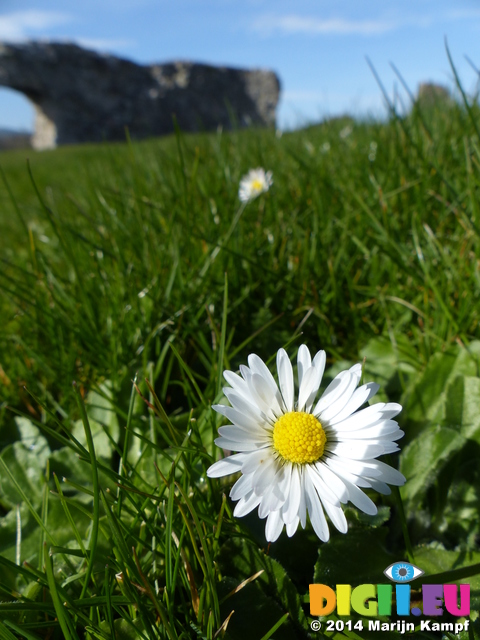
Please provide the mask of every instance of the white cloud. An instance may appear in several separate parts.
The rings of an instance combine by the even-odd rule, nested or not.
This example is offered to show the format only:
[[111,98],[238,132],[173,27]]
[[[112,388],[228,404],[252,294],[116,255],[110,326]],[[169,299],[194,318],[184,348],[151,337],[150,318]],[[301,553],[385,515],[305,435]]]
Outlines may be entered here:
[[274,32],[289,34],[355,34],[364,35],[381,34],[392,30],[399,26],[395,22],[384,20],[349,20],[341,18],[322,19],[313,17],[306,17],[290,14],[291,15],[280,16],[264,15],[253,22],[252,29],[265,35],[270,35]]
[[446,12],[445,17],[448,19],[454,20],[475,19],[480,17],[480,9],[454,9]]
[[133,46],[135,42],[129,39],[107,39],[98,38],[57,36],[50,38],[49,30],[54,27],[61,26],[74,21],[74,16],[59,12],[29,10],[0,15],[0,41],[13,42],[22,42],[33,38],[43,40],[53,39],[57,42],[70,42],[89,49],[104,51],[111,51],[117,49],[123,49]]
[[73,19],[68,14],[50,11],[27,10],[0,15],[0,39],[5,41],[16,42],[26,40],[31,37],[41,35],[44,30],[70,22]]
[[435,24],[472,20],[480,18],[480,9],[460,9],[421,14],[413,13],[400,15],[390,12],[389,17],[377,17],[369,19],[360,19],[339,17],[327,18],[322,18],[314,16],[303,16],[295,14],[278,15],[270,14],[261,15],[251,23],[250,29],[264,36],[270,36],[276,33],[287,35],[301,34],[306,35],[328,34],[333,35],[361,35],[366,36],[382,34],[406,27],[412,27],[427,28]]

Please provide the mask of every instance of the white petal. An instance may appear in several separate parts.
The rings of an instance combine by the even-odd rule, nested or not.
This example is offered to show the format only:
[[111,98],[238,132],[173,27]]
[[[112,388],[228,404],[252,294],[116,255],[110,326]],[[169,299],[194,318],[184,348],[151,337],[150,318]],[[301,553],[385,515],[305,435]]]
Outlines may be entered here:
[[306,371],[311,367],[312,361],[310,353],[308,348],[303,343],[299,348],[297,356],[297,363],[298,385],[299,389],[301,388],[303,377]]
[[284,523],[290,523],[298,516],[301,499],[301,484],[300,473],[297,465],[291,465],[291,474],[289,487],[285,503],[282,510]]
[[237,410],[232,407],[224,405],[213,405],[213,409],[222,415],[223,415],[235,425],[247,431],[254,431],[258,429],[261,433],[272,433],[272,427],[268,422],[259,420]]
[[345,406],[330,422],[331,425],[335,424],[348,417],[356,411],[366,402],[375,395],[380,388],[378,384],[371,382],[356,389],[350,399]]
[[259,467],[264,465],[268,459],[273,458],[272,450],[268,448],[264,448],[256,451],[253,451],[247,455],[245,454],[245,458],[242,467],[242,473],[247,474],[254,473]]
[[248,361],[251,371],[258,374],[262,376],[272,389],[274,392],[278,391],[278,387],[275,381],[273,376],[268,368],[261,358],[255,354],[250,354],[248,357]]
[[292,465],[281,465],[277,463],[275,476],[270,487],[265,493],[262,498],[262,501],[259,507],[259,517],[263,518],[271,511],[275,511],[281,508],[284,504],[288,495],[288,491],[290,483],[291,469]]
[[370,515],[374,515],[377,513],[377,509],[372,500],[361,491],[358,487],[359,483],[360,485],[368,488],[371,486],[369,479],[368,481],[364,478],[357,478],[347,472],[342,472],[341,477],[348,491],[348,499],[359,509]]
[[353,476],[352,481],[357,487],[370,489],[371,487],[372,489],[371,480],[366,478],[367,477],[354,477]]
[[314,357],[312,365],[313,364],[320,372],[321,370],[321,376],[323,376],[324,368],[325,370],[326,358],[326,352],[323,350],[319,350]]
[[222,459],[211,465],[207,471],[207,477],[215,478],[236,473],[240,471],[245,458],[245,454],[236,454],[223,459]]
[[284,497],[280,497],[275,490],[275,487],[270,487],[268,491],[262,496],[262,500],[259,506],[258,514],[260,518],[266,517],[270,512],[280,510],[284,502]]
[[401,410],[401,406],[395,403],[377,403],[355,413],[341,422],[335,424],[335,429],[349,430],[353,430],[373,425],[380,421],[389,420],[396,416]]
[[262,412],[269,420],[274,421],[276,420],[276,415],[281,415],[282,412],[275,397],[275,393],[261,375],[254,373],[250,377],[247,382],[252,399]]
[[[385,447],[385,452],[387,447],[390,448],[390,444],[403,437],[404,432],[399,429],[397,429],[395,433],[385,434],[386,435],[381,434],[376,437],[362,438],[362,431],[357,437],[349,438],[344,438],[342,433],[335,438],[340,442],[361,443],[366,445],[371,444],[371,445],[376,444],[381,445]],[[396,442],[394,447],[397,447]]]
[[319,417],[320,421],[325,421],[328,423],[333,422],[333,420],[344,408],[348,403],[352,396],[358,384],[358,376],[351,372],[348,373],[350,377],[347,385],[343,392],[335,401],[330,403],[329,406],[320,412]]
[[336,474],[342,477],[344,473],[349,474],[345,477],[352,479],[355,476],[366,476],[375,477],[380,475],[380,472],[375,470],[374,466],[370,460],[362,461],[347,459],[343,459],[335,457],[329,457],[324,460],[325,464]]
[[308,412],[311,407],[312,399],[310,402],[310,407],[305,407],[311,396],[316,397],[321,380],[320,371],[312,366],[305,373],[299,391],[297,411],[303,411],[304,409]]
[[248,475],[243,475],[236,481],[231,490],[229,495],[232,500],[236,501],[243,497],[252,490],[252,474]]
[[315,487],[320,498],[323,502],[327,501],[333,504],[339,505],[339,501],[336,495],[325,483],[314,465],[305,465],[305,471],[308,475],[311,482]]
[[300,520],[301,525],[305,530],[306,522],[306,495],[305,490],[306,478],[306,474],[301,470],[299,471],[300,479],[300,504],[298,510],[298,516]]
[[305,494],[306,504],[314,531],[321,540],[326,542],[329,538],[329,531],[325,516],[322,507],[321,502],[316,492],[314,485],[312,484],[308,475],[304,473],[305,485]]
[[[376,460],[371,464],[375,465],[376,471],[381,473],[380,479],[385,482],[397,486],[402,486],[406,481],[405,477],[398,471],[385,463]],[[367,475],[372,476],[371,472]]]
[[400,430],[397,423],[392,420],[386,420],[384,421],[380,421],[374,425],[365,427],[361,429],[343,431],[343,430],[335,425],[331,428],[336,432],[335,436],[338,440],[363,439],[391,436],[392,434],[396,434],[396,436],[390,439],[397,439],[405,433]]
[[277,468],[275,459],[271,455],[265,459],[265,460],[256,470],[253,474],[252,483],[252,487],[257,495],[263,496],[267,490],[271,487],[273,482],[274,482]]
[[239,370],[241,375],[247,383],[253,373],[249,368],[248,366],[242,364],[241,366],[240,364]]
[[351,483],[347,483],[347,487],[349,492],[349,498],[352,503],[359,509],[368,515],[375,515],[377,512],[377,508],[371,499],[358,488],[355,484]]
[[285,409],[280,391],[270,371],[263,361],[256,354],[252,354],[247,358],[252,372],[260,376],[271,389],[271,399],[269,402],[274,413],[277,417],[284,413]]
[[272,439],[270,434],[268,434],[265,430],[259,429],[255,431],[251,430],[245,430],[235,425],[229,425],[218,428],[218,434],[229,440],[237,442],[263,442],[270,444]]
[[330,519],[338,531],[345,534],[348,530],[348,524],[345,516],[343,511],[341,507],[322,500],[322,503]]
[[277,366],[280,388],[287,413],[293,411],[294,407],[294,386],[293,371],[291,363],[285,350],[281,348],[277,353]]
[[342,481],[323,461],[315,463],[315,466],[318,472],[324,481],[336,495],[339,501],[343,503],[347,502],[348,498],[348,492],[345,485]]
[[226,369],[223,373],[225,379],[230,385],[233,388],[239,393],[245,396],[248,401],[249,396],[248,395],[248,389],[247,385],[245,381],[242,377],[235,373]]
[[[356,475],[349,470],[347,463],[352,462],[356,462],[358,461],[348,460],[341,461],[337,459],[329,459],[328,462],[329,465],[333,470],[341,479],[344,482],[345,486],[349,483],[353,483],[362,486],[370,486],[370,484],[362,481],[363,475]],[[347,500],[348,498],[348,489],[347,491]]]
[[268,515],[266,523],[266,540],[269,542],[275,542],[281,534],[284,524],[281,518],[279,511],[273,511]]
[[255,451],[260,449],[264,450],[265,448],[269,447],[269,444],[264,442],[256,442],[252,441],[244,442],[237,442],[220,437],[215,440],[215,444],[219,447],[229,451],[239,451],[237,452]]
[[342,371],[331,381],[313,410],[313,414],[317,416],[323,411],[325,410],[340,397],[341,397],[350,382],[352,378],[351,374],[347,371]]
[[322,381],[324,371],[326,362],[326,355],[325,351],[318,351],[313,360],[313,366],[317,372],[318,377],[316,383],[316,388],[312,389],[312,391],[306,402],[305,407],[305,412],[311,412],[313,404],[315,400]]
[[383,411],[386,403],[377,403],[361,410],[354,413],[354,414],[343,420],[335,423],[333,427],[336,430],[340,430],[344,431],[349,430],[355,431],[354,430],[368,427],[384,420]]
[[272,484],[272,490],[281,500],[280,507],[284,504],[288,496],[290,488],[292,467],[294,465],[288,464],[280,464],[277,459],[276,464],[276,473],[274,482]]
[[358,363],[350,367],[349,371],[357,377],[358,381],[360,381],[362,373],[362,364],[360,363]]
[[258,506],[262,498],[258,496],[252,491],[245,496],[241,498],[235,507],[233,514],[236,517],[241,517],[249,513]]
[[396,403],[386,403],[383,411],[384,419],[390,419],[394,417],[399,414],[402,410],[402,406],[400,404]]
[[[383,447],[383,451],[381,455],[394,453],[400,450],[398,446],[395,442],[386,442],[382,445]],[[377,457],[373,455],[369,457]]]
[[267,419],[265,415],[252,397],[248,401],[234,389],[226,388],[224,390],[225,395],[228,399],[233,408],[262,423],[266,423]]
[[295,516],[295,519],[291,522],[287,524],[286,525],[286,532],[288,536],[288,537],[292,537],[294,535],[297,530],[299,522],[299,518]]
[[372,489],[383,495],[389,495],[391,494],[391,490],[389,486],[387,484],[376,478],[367,478],[368,482],[369,482]]
[[368,459],[376,457],[383,454],[385,451],[385,446],[381,444],[372,445],[358,441],[340,442],[336,443],[327,441],[325,450],[338,456],[356,460]]

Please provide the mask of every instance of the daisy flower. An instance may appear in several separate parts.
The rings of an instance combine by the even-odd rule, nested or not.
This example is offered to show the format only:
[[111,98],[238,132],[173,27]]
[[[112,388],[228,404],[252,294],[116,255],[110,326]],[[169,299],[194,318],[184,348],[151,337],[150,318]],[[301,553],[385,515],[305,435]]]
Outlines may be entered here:
[[325,351],[319,351],[312,360],[308,347],[301,345],[297,356],[298,392],[296,402],[293,368],[286,351],[281,348],[277,354],[278,385],[262,359],[253,353],[248,358],[248,366],[240,365],[240,375],[226,370],[223,375],[230,386],[223,389],[231,405],[214,405],[213,409],[227,418],[232,424],[220,428],[216,444],[225,450],[238,452],[213,464],[206,473],[210,477],[221,477],[238,472],[242,474],[232,487],[230,497],[237,502],[233,515],[241,517],[258,507],[259,518],[266,518],[266,538],[270,543],[278,539],[285,525],[289,538],[295,533],[299,524],[305,529],[308,514],[314,530],[322,541],[329,540],[329,530],[325,514],[340,532],[347,533],[348,525],[341,505],[349,501],[366,514],[374,515],[378,509],[361,488],[371,488],[382,494],[391,493],[387,483],[400,487],[406,480],[398,471],[377,459],[381,455],[398,451],[396,441],[404,435],[393,418],[402,410],[397,403],[379,403],[360,409],[380,389],[378,384],[371,382],[358,387],[363,367],[359,363],[340,373],[333,379],[319,399],[317,397],[326,362]]
[[242,178],[240,182],[238,196],[242,202],[247,202],[255,198],[262,193],[268,191],[273,182],[272,173],[271,171],[265,172],[264,168],[255,168],[257,169],[252,169],[244,176]]

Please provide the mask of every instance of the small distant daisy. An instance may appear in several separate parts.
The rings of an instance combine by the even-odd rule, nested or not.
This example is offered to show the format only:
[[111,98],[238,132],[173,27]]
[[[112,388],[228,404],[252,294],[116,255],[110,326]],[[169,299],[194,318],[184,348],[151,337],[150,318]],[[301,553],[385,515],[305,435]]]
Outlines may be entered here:
[[273,183],[272,172],[270,171],[265,172],[264,168],[255,168],[257,169],[252,169],[244,176],[242,178],[240,182],[238,196],[242,202],[247,202],[255,198],[262,193],[268,191]]
[[338,374],[317,401],[326,359],[325,351],[319,351],[312,360],[308,347],[301,345],[297,355],[298,393],[296,403],[293,370],[289,357],[283,348],[277,352],[278,385],[264,362],[254,353],[248,357],[248,366],[241,365],[239,375],[228,370],[223,373],[230,386],[223,389],[231,405],[214,405],[213,409],[227,418],[232,424],[220,428],[216,445],[226,450],[238,452],[215,463],[207,471],[208,477],[219,477],[241,472],[241,476],[231,489],[230,496],[237,504],[233,514],[240,518],[258,507],[259,518],[266,518],[266,538],[270,543],[278,539],[285,525],[289,538],[295,533],[299,524],[305,529],[307,512],[317,537],[324,541],[329,540],[329,530],[325,514],[340,532],[346,533],[348,526],[341,505],[349,501],[362,511],[370,515],[377,513],[376,505],[360,488],[371,488],[382,494],[391,493],[387,483],[401,487],[406,479],[396,470],[375,458],[399,450],[396,441],[404,435],[393,418],[402,410],[397,403],[379,403],[360,409],[380,389],[376,383],[370,382],[357,388],[363,368],[358,364]]

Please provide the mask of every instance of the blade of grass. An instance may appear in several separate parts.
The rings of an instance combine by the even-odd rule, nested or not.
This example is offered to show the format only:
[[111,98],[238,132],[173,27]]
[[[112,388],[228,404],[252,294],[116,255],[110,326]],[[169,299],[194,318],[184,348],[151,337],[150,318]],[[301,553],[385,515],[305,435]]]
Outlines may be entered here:
[[288,618],[289,617],[289,613],[288,612],[282,616],[278,621],[267,633],[262,636],[261,640],[269,640],[278,628],[280,628]]
[[474,115],[463,88],[451,55],[448,45],[447,39],[445,36],[445,47],[450,66],[454,75],[456,85],[460,92],[466,109],[471,122],[476,133],[478,139],[480,140],[480,132],[475,115]]
[[100,489],[99,485],[97,464],[93,439],[91,430],[84,403],[75,382],[74,387],[78,408],[79,408],[87,442],[90,457],[93,487],[93,515],[90,539],[90,555],[85,574],[85,580],[83,585],[81,597],[85,596],[90,580],[93,576],[93,570],[97,545],[100,514],[99,505],[99,499]]
[[222,323],[218,356],[217,375],[217,385],[216,396],[219,396],[222,386],[222,376],[225,350],[226,332],[227,323],[228,303],[228,278],[227,273],[225,273],[223,306],[222,315]]
[[57,584],[54,577],[52,556],[47,551],[45,543],[45,562],[46,574],[49,588],[58,621],[62,630],[65,640],[80,640],[74,629],[72,627],[72,622],[63,603],[60,600],[57,588]]
[[[135,395],[137,375],[135,375],[134,378],[130,395],[129,407],[124,441],[123,454],[119,462],[118,473],[120,483],[122,478],[126,473],[128,462],[128,454],[130,446],[131,422],[133,414]],[[121,518],[121,514],[123,501],[123,495],[119,488],[117,494],[117,514],[118,518]]]

